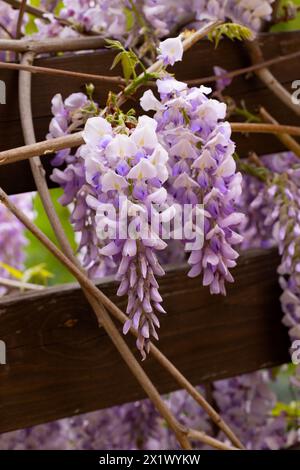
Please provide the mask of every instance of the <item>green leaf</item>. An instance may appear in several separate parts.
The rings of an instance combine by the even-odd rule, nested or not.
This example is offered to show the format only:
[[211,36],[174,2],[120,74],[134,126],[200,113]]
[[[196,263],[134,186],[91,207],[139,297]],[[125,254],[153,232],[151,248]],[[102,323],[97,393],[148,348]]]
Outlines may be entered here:
[[135,64],[134,63],[131,59],[129,55],[130,54],[122,53],[122,65],[123,73],[124,77],[127,82],[129,81],[131,77],[134,73]]
[[121,42],[117,40],[105,39],[105,41],[107,44],[106,48],[117,49],[115,50],[125,51],[125,49]]
[[131,31],[132,27],[133,28],[135,21],[135,16],[132,10],[127,7],[126,6],[123,10],[125,15],[126,29],[127,32]]
[[[49,281],[49,285],[71,282],[75,281],[73,277],[64,266],[37,240],[31,233],[27,231],[26,236],[29,242],[28,246],[26,248],[26,268],[31,268],[40,265],[41,261],[48,272],[53,273],[53,277]],[[60,220],[73,250],[76,250],[76,246],[73,229],[69,221],[70,214],[68,209],[60,205],[58,199],[62,194],[62,190],[58,188],[51,190],[51,197]],[[35,224],[57,245],[57,241],[44,210],[40,197],[37,194],[34,198],[34,209],[36,213]]]
[[45,267],[45,263],[42,263],[25,270],[22,277],[22,281],[28,283],[28,282],[47,285],[49,279],[54,277],[54,275],[48,271]]
[[295,417],[300,418],[300,402],[298,401],[291,401],[291,402],[287,404],[282,402],[278,402],[275,406],[272,411],[272,416],[279,416],[282,414],[280,413],[284,413],[289,417]]
[[18,270],[18,269],[13,267],[6,263],[0,261],[0,267],[4,269],[13,277],[19,280],[21,280],[23,276],[23,275],[22,271]]
[[110,68],[111,70],[116,67],[118,63],[122,60],[123,52],[119,52],[115,57],[112,64]]

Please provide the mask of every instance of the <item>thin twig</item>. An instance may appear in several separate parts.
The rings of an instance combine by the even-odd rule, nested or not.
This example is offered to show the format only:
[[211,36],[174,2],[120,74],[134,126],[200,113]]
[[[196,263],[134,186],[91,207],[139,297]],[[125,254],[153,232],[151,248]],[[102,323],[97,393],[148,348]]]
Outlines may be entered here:
[[37,284],[29,283],[21,281],[0,277],[0,284],[3,285],[20,289],[29,290],[44,290],[45,288],[45,286]]
[[[255,73],[260,79],[270,90],[276,96],[288,107],[296,113],[300,117],[300,106],[294,103],[293,103],[291,95],[281,84],[269,70],[266,66],[255,71]],[[246,46],[249,52],[251,59],[254,64],[263,62],[263,55],[261,49],[259,45],[256,41],[247,41]]]
[[2,29],[9,37],[9,38],[13,39],[13,36],[11,32],[0,22],[0,29]]
[[[32,158],[35,156],[45,156],[66,148],[78,147],[84,143],[81,131],[73,134],[43,141],[36,143],[15,148],[0,152],[0,166]],[[281,134],[283,133],[296,136],[300,136],[300,127],[287,125],[260,123],[250,123],[230,122],[232,132],[237,133],[254,133]]]
[[30,72],[34,74],[44,74],[54,76],[61,76],[70,77],[78,79],[90,80],[91,81],[104,83],[115,84],[121,86],[126,86],[126,81],[122,77],[116,76],[109,76],[99,75],[59,69],[24,64],[3,62],[0,61],[0,69],[17,70],[21,70]]
[[201,431],[194,430],[190,430],[188,434],[188,437],[193,440],[202,442],[203,443],[211,446],[217,449],[222,450],[241,450],[237,448],[227,445],[215,438],[209,436],[203,432]]
[[17,3],[19,3],[19,11],[16,28],[16,39],[19,39],[23,33],[21,32],[23,19],[25,12],[26,8],[27,0],[20,0],[22,1]]
[[[300,144],[291,136],[287,134],[283,134],[278,133],[276,136],[282,143],[298,157],[300,158]],[[261,117],[265,122],[273,124],[279,124],[276,120],[265,108],[261,107],[259,111]]]
[[245,67],[227,72],[223,74],[219,75],[212,75],[200,78],[186,80],[186,83],[190,86],[194,86],[203,84],[213,82],[220,79],[228,79],[245,74],[249,73],[254,72],[263,68],[269,67],[276,64],[295,59],[299,58],[300,54],[299,50],[292,53],[277,57],[267,60]]

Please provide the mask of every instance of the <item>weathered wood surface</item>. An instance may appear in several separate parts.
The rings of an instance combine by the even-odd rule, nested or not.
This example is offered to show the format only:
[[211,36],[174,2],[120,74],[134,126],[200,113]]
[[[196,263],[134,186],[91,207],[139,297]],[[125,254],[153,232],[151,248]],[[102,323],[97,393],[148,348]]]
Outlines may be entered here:
[[[82,292],[77,285],[67,285],[48,289],[44,292],[4,298],[0,302],[0,335],[7,345],[7,365],[0,366],[0,432],[28,426],[76,414],[143,398],[145,394],[130,373],[103,330],[99,329]],[[237,281],[228,288],[228,297],[211,296],[207,289],[202,287],[199,279],[188,279],[184,267],[170,272],[161,280],[161,290],[168,315],[162,319],[159,347],[193,383],[197,384],[280,364],[289,361],[287,330],[281,323],[282,314],[280,309],[276,270],[278,258],[274,250],[249,252],[242,256],[234,274]],[[143,364],[162,393],[178,388],[177,384],[149,357]],[[100,288],[120,306],[124,308],[124,300],[115,296],[115,283],[104,281]]]
[[[190,79],[208,76],[213,73],[213,65],[218,65],[230,70],[249,65],[248,56],[242,44],[237,42],[223,41],[216,50],[209,41],[203,41],[186,53],[183,62],[178,64],[175,69],[176,75],[179,79]],[[68,77],[56,79],[45,75],[33,75],[33,110],[35,127],[38,140],[43,140],[47,132],[50,118],[50,102],[55,93],[61,92],[64,98],[71,93],[84,89],[84,82],[80,79],[72,79]],[[235,78],[228,92],[238,103],[243,99],[250,110],[255,111],[259,105],[264,105],[281,123],[297,125],[300,120],[253,75]],[[0,70],[0,79],[5,81],[7,88],[7,105],[0,105],[0,150],[11,148],[24,144],[20,125],[18,107],[18,72]],[[59,57],[46,58],[38,60],[36,64],[51,67],[100,74],[117,73],[109,70],[113,57],[113,52],[106,50],[77,55],[69,54]],[[34,189],[34,185],[27,161],[0,168],[0,185],[9,193],[23,192]],[[262,35],[261,41],[266,59],[279,55],[284,55],[300,49],[300,32],[289,32]],[[237,133],[234,137],[237,143],[238,152],[242,155],[246,155],[250,150],[254,150],[259,154],[270,153],[284,149],[274,136],[260,135],[243,136]],[[291,82],[300,78],[300,60],[293,60],[276,65],[271,68],[277,78],[292,92]],[[97,84],[95,96],[100,103],[104,104],[110,87],[106,84]]]

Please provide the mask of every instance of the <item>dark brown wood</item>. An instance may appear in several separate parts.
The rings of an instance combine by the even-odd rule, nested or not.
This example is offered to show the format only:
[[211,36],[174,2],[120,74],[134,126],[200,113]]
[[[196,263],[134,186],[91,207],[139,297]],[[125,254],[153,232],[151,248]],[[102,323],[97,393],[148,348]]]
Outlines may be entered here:
[[[0,301],[0,337],[7,343],[7,365],[0,366],[0,432],[7,431],[126,402],[143,398],[145,394],[131,375],[102,329],[98,329],[96,321],[78,285],[66,285],[48,289],[43,292],[25,294],[21,296],[5,297]],[[168,315],[162,319],[159,347],[193,383],[197,384],[280,364],[289,361],[287,329],[281,323],[282,314],[279,303],[279,291],[276,272],[278,258],[274,250],[248,252],[242,256],[235,272],[236,282],[228,288],[228,297],[210,295],[206,288],[201,287],[200,279],[187,279],[185,267],[171,271],[161,280],[161,290]],[[179,388],[166,372],[149,357],[143,365],[162,393]],[[124,308],[124,299],[115,297],[116,283],[104,280],[101,286],[104,292],[120,306]]]
[[[213,65],[218,65],[228,70],[234,69],[249,65],[248,55],[242,44],[237,42],[223,41],[216,50],[208,41],[203,41],[186,53],[183,62],[178,64],[175,68],[176,76],[180,79],[190,79],[211,75],[213,71]],[[280,123],[298,125],[300,120],[253,75],[249,77],[237,77],[227,91],[239,104],[243,99],[250,111],[256,111],[259,105],[263,105]],[[35,127],[38,140],[43,140],[47,132],[50,118],[50,102],[55,93],[60,92],[65,97],[74,92],[84,90],[84,82],[80,79],[61,78],[57,79],[48,76],[34,75],[33,80],[33,110]],[[0,79],[5,81],[7,88],[7,105],[0,105],[0,150],[16,147],[24,144],[19,118],[17,90],[17,72],[0,70]],[[40,65],[98,74],[119,73],[115,71],[109,71],[113,58],[112,51],[107,50],[76,55],[72,54],[65,54],[65,56],[40,59],[36,63]],[[34,185],[27,161],[0,168],[0,185],[9,193],[25,192],[34,189]],[[300,32],[291,32],[267,34],[260,36],[265,58],[265,60],[279,54],[284,55],[300,49]],[[281,143],[273,136],[254,134],[247,137],[237,133],[234,137],[237,143],[237,149],[241,156],[247,155],[250,150],[254,150],[258,154],[264,154],[279,151],[284,149]],[[275,65],[271,68],[278,80],[282,83],[291,91],[291,82],[300,78],[300,60],[294,60]],[[106,84],[97,84],[95,96],[99,103],[104,104],[110,87]],[[45,158],[48,174],[50,157]]]

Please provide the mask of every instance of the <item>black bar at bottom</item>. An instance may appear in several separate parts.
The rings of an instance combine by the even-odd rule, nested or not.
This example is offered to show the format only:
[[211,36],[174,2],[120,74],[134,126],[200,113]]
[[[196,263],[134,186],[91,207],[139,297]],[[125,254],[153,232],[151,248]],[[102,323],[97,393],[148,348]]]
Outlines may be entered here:
[[[100,469],[107,468],[129,469],[133,470],[143,468],[147,468],[147,466],[158,466],[193,467],[208,468],[212,464],[225,464],[232,465],[232,468],[241,468],[240,465],[247,464],[282,464],[286,466],[299,463],[299,453],[292,451],[198,451],[103,451],[1,451],[0,456],[1,468],[7,468],[12,464],[23,466],[29,464],[33,468],[39,468],[46,463],[48,467],[60,465],[60,467],[65,463],[72,466],[72,470],[85,468],[90,469],[96,468]],[[7,467],[3,466],[7,463]]]

